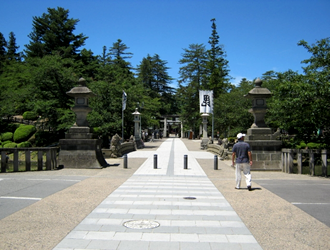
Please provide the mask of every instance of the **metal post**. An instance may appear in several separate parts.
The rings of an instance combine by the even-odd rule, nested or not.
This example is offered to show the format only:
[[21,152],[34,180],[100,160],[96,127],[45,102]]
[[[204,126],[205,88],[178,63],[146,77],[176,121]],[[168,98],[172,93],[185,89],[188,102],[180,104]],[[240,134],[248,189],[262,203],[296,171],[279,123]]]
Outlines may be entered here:
[[157,154],[154,154],[154,169],[157,169]]
[[124,164],[123,168],[127,169],[127,155],[126,153],[123,157],[124,160]]
[[188,156],[186,155],[184,155],[184,169],[188,169]]
[[218,170],[218,156],[216,155],[214,155],[214,170]]

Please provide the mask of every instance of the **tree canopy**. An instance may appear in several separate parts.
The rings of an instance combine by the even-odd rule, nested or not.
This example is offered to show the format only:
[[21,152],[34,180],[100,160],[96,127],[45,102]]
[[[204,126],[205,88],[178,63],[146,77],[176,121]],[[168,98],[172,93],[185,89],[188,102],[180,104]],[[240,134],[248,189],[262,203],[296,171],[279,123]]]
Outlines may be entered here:
[[[236,86],[230,84],[229,65],[224,47],[220,42],[215,19],[211,19],[211,35],[206,41],[208,45],[192,43],[183,49],[180,61],[179,78],[176,84],[168,72],[169,66],[160,54],[147,55],[141,59],[141,63],[134,68],[129,61],[134,55],[126,44],[120,39],[103,46],[102,55],[97,55],[91,50],[84,47],[87,35],[74,33],[80,19],[69,18],[69,11],[61,7],[47,9],[47,13],[32,18],[32,30],[29,36],[30,40],[23,52],[19,51],[14,32],[11,32],[7,39],[0,31],[0,117],[9,117],[31,111],[37,114],[40,121],[47,123],[55,132],[65,132],[76,121],[71,109],[74,100],[66,94],[72,87],[76,86],[79,78],[84,77],[89,88],[97,95],[89,100],[93,110],[88,117],[90,126],[96,128],[100,136],[107,137],[116,133],[121,134],[122,104],[121,100],[123,91],[128,94],[127,108],[124,112],[125,139],[132,135],[134,124],[132,114],[138,106],[142,119],[142,128],[160,128],[159,118],[168,114],[180,115],[185,131],[192,130],[198,135],[201,122],[201,115],[199,109],[199,90],[214,90],[214,130],[227,137],[247,130],[253,122],[253,116],[248,111],[252,105],[244,96],[255,86],[252,80],[244,79]],[[330,38],[324,38],[311,45],[302,39],[298,44],[312,55],[302,61],[304,73],[300,74],[289,69],[284,72],[267,71],[262,76],[263,86],[268,88],[273,94],[268,101],[268,112],[265,120],[272,129],[280,128],[300,140],[329,142],[330,101]]]

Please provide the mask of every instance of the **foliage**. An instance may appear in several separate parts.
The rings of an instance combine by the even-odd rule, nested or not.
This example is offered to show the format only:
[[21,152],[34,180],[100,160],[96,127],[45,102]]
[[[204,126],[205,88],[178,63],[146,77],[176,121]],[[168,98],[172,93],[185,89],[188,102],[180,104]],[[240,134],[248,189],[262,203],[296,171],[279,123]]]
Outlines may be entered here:
[[224,134],[224,137],[230,136],[234,136],[240,132],[245,132],[252,125],[253,121],[253,115],[247,111],[251,108],[251,101],[247,98],[243,97],[253,88],[253,83],[244,78],[243,78],[237,87],[233,86],[231,91],[227,93],[221,95],[215,100],[214,104],[217,108],[216,107],[214,111],[215,121],[215,129],[219,131],[220,134]]
[[12,141],[13,137],[14,134],[11,132],[4,132],[6,133],[2,133],[0,136],[0,141]]
[[26,141],[24,142],[22,142],[17,144],[17,148],[22,148],[31,147],[32,146],[30,142]]
[[38,118],[38,114],[37,114],[34,112],[31,111],[27,111],[23,113],[23,119],[26,120],[37,120]]
[[76,35],[73,34],[76,25],[80,20],[69,18],[69,10],[65,10],[64,8],[59,7],[56,9],[52,8],[48,8],[48,13],[44,13],[41,17],[33,17],[33,31],[29,34],[30,42],[26,47],[26,53],[28,57],[39,57],[41,58],[47,55],[57,54],[64,58],[68,58],[70,57],[77,56],[79,51],[79,47],[83,46],[87,37],[82,34]]
[[36,130],[35,126],[31,125],[24,125],[26,126],[21,126],[15,130],[17,131],[14,132],[14,137],[13,135],[14,140],[16,143],[28,140],[36,131]]
[[17,143],[14,142],[11,142],[3,144],[3,148],[16,148],[17,147]]
[[34,101],[33,111],[38,114],[49,123],[52,128],[56,130],[66,129],[72,126],[74,122],[74,116],[70,109],[72,107],[74,100],[65,93],[69,91],[75,86],[78,80],[75,76],[74,69],[74,61],[71,59],[63,59],[57,55],[49,55],[42,58],[36,58],[28,60],[32,66],[32,72],[31,81],[34,87],[35,91],[33,95],[33,103]]
[[49,146],[55,144],[57,144],[60,138],[59,137],[59,133],[50,131],[42,131],[40,130],[36,132],[34,136],[34,142],[35,146],[39,147],[40,146]]
[[[330,105],[329,101],[330,97],[330,76],[329,66],[330,62],[329,58],[330,46],[330,39],[323,39],[311,46],[304,41],[300,41],[299,44],[305,47],[308,51],[312,53],[312,57],[303,61],[303,63],[309,64],[304,68],[305,74],[299,74],[290,70],[282,73],[275,73],[269,74],[265,77],[266,83],[273,87],[273,95],[269,103],[269,111],[267,115],[267,121],[274,127],[279,127],[285,130],[290,134],[295,134],[297,139],[311,142],[322,139],[325,143],[329,143],[330,111]],[[322,136],[316,132],[321,129],[323,132]]]
[[144,87],[148,90],[149,96],[155,98],[159,98],[159,101],[163,104],[160,109],[159,113],[162,115],[169,114],[176,114],[179,109],[175,106],[174,93],[174,88],[169,86],[173,79],[168,75],[167,70],[170,69],[166,66],[167,62],[161,59],[160,60],[160,55],[156,54],[152,57],[148,56],[142,60],[141,64],[137,68],[138,75],[138,79],[142,82]]
[[208,55],[208,60],[206,66],[209,73],[207,75],[208,77],[207,84],[202,88],[208,90],[213,90],[214,94],[214,98],[216,98],[222,94],[226,93],[230,88],[229,80],[229,76],[228,62],[225,58],[226,54],[223,48],[225,46],[219,44],[219,36],[217,32],[216,27],[215,18],[211,19],[212,24],[211,29],[212,27],[212,33],[209,39],[209,43],[212,48],[207,51]]

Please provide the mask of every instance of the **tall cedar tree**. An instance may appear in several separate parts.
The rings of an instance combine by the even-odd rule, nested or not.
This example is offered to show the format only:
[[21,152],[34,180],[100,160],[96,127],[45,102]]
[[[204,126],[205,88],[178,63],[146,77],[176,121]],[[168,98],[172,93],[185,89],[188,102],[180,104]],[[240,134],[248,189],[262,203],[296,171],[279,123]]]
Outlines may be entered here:
[[206,74],[207,74],[206,66],[208,58],[206,49],[203,44],[190,44],[188,49],[184,49],[184,53],[182,55],[182,59],[178,62],[183,65],[179,70],[180,77],[179,80],[179,87],[177,97],[178,95],[180,110],[181,108],[181,119],[185,122],[184,126],[186,126],[185,129],[190,129],[194,130],[195,134],[198,135],[198,131],[199,125],[201,121],[201,117],[199,111],[199,91],[206,83],[207,78]]
[[74,57],[79,54],[79,47],[83,46],[87,37],[82,34],[76,35],[73,34],[76,25],[80,20],[69,18],[69,11],[61,7],[57,7],[57,9],[52,8],[48,8],[48,14],[43,13],[41,17],[33,17],[33,31],[27,36],[31,39],[29,44],[25,45],[26,49],[25,51],[28,57],[39,57],[41,58],[46,55],[57,54],[64,58]]
[[215,19],[211,19],[212,24],[211,29],[212,27],[212,33],[208,43],[211,45],[211,49],[207,51],[209,59],[207,65],[209,73],[208,74],[209,78],[207,84],[203,86],[203,89],[213,90],[214,98],[218,97],[220,94],[225,93],[229,90],[230,85],[228,82],[228,76],[229,72],[228,67],[228,62],[225,58],[226,55],[223,49],[223,45],[219,45],[219,36],[217,32],[216,26]]

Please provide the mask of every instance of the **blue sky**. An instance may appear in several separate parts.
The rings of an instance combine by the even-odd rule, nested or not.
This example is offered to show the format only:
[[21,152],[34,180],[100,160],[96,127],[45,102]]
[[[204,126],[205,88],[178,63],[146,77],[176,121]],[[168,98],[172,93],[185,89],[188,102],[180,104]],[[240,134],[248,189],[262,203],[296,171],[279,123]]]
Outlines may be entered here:
[[236,83],[243,77],[252,80],[271,70],[282,72],[290,69],[301,72],[301,61],[312,56],[302,47],[296,45],[302,38],[311,44],[319,40],[330,36],[330,0],[324,0],[157,0],[0,0],[0,31],[7,40],[10,32],[14,31],[20,52],[25,49],[24,45],[29,43],[28,35],[32,30],[32,17],[47,13],[47,7],[55,8],[59,6],[69,10],[69,17],[81,20],[77,23],[75,34],[82,33],[89,37],[84,47],[93,51],[95,55],[101,55],[103,46],[111,47],[113,43],[120,39],[130,48],[129,52],[133,52],[133,57],[130,61],[134,67],[140,63],[144,56],[158,54],[162,60],[167,61],[169,75],[177,79],[180,66],[179,61],[184,48],[188,48],[190,44],[204,44],[209,49],[208,41],[211,34],[211,19],[216,18],[217,32],[220,37],[219,43],[223,45],[229,62],[230,75],[234,78],[231,82]]

